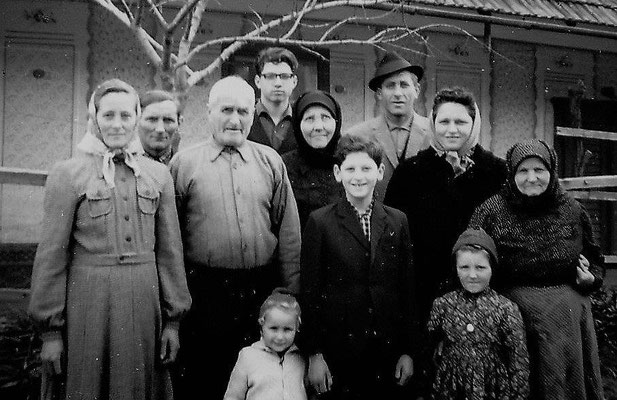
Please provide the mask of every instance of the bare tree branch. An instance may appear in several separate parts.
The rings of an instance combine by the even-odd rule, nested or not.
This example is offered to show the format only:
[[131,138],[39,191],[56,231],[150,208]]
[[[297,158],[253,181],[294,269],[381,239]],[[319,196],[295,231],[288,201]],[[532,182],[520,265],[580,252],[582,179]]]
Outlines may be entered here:
[[203,14],[209,0],[200,0],[194,9],[190,19],[189,20],[187,29],[181,40],[179,47],[178,56],[179,59],[184,59],[188,55],[190,48],[199,28]]
[[[253,14],[254,15],[255,15],[261,24],[262,25],[264,25],[264,21],[261,15],[250,5],[249,4],[249,8]],[[257,28],[259,27],[255,24],[254,23],[255,28]]]
[[168,23],[167,22],[156,5],[153,1],[154,0],[146,0],[149,4],[152,12],[158,21],[165,31],[167,31],[169,27]]
[[134,17],[131,11],[129,6],[128,5],[125,0],[122,0],[122,3],[125,9],[126,13],[129,18],[129,20],[134,21]]
[[133,22],[133,27],[137,27],[141,26],[141,22],[143,14],[143,9],[145,5],[145,1],[143,0],[139,0],[136,13],[135,18]]
[[306,0],[294,23],[287,33],[280,38],[285,39],[286,39],[292,36],[293,34],[297,29],[300,24],[301,21],[306,12],[310,10],[311,9],[309,8],[314,6],[314,0]]
[[[390,0],[335,0],[324,3],[315,3],[311,9],[304,12],[304,14],[320,11],[332,8],[348,6],[361,7],[368,5],[373,5],[387,2]],[[300,12],[293,12],[273,20],[238,38],[238,40],[245,40],[256,37],[265,32],[273,28],[296,19]],[[186,60],[181,60],[180,64],[186,64],[199,52],[206,48],[211,46],[213,41],[208,41],[197,46],[188,54]],[[241,44],[238,48],[242,46]]]
[[200,0],[190,0],[187,4],[186,3],[174,18],[174,20],[169,24],[168,29],[168,30],[173,31],[179,25],[189,12],[191,12],[196,5]]

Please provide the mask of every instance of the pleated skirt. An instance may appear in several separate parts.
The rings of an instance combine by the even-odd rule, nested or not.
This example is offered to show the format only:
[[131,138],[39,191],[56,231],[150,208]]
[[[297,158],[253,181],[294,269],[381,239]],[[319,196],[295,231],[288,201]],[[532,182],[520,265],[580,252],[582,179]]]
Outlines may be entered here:
[[517,287],[506,293],[519,307],[525,323],[528,349],[530,357],[530,378],[531,400],[604,400],[597,342],[589,297],[582,295],[568,285],[548,287]]
[[160,365],[159,357],[160,337],[162,324],[159,297],[159,286],[156,265],[152,262],[138,264],[103,266],[71,265],[67,287],[67,381],[66,385],[67,399],[112,399],[116,400],[173,399],[169,371]]

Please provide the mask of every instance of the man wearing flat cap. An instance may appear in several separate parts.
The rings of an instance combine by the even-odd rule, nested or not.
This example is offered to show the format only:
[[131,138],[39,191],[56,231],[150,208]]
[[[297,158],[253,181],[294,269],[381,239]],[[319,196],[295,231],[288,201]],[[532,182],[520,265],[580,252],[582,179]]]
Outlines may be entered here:
[[420,87],[419,82],[423,75],[423,69],[419,66],[413,65],[396,53],[388,51],[378,64],[374,77],[369,82],[368,87],[375,92],[381,109],[381,115],[352,127],[345,133],[373,137],[383,146],[385,156],[383,162],[385,167],[384,178],[377,185],[375,189],[375,196],[378,200],[383,201],[388,183],[394,170],[400,162],[415,155],[421,150],[428,148],[430,144],[430,127],[428,119],[417,114],[414,110],[414,104],[420,93]]

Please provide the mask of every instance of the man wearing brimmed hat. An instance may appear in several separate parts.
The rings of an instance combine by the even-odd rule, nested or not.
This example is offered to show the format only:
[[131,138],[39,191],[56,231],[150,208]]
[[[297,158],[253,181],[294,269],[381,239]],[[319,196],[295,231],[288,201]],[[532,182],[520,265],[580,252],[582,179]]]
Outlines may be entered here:
[[382,145],[386,156],[383,161],[385,166],[384,179],[376,185],[375,198],[383,200],[387,185],[394,170],[402,160],[412,157],[430,145],[429,120],[415,113],[414,104],[419,95],[420,89],[419,82],[423,75],[423,69],[419,66],[413,65],[396,53],[388,51],[378,64],[374,77],[369,82],[368,87],[375,92],[382,110],[379,116],[350,128],[346,134],[351,134],[375,137]]

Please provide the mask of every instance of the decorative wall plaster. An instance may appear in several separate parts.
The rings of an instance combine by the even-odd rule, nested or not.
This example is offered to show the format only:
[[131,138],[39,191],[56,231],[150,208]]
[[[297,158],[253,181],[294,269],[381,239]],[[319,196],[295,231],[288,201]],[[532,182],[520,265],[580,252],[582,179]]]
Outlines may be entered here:
[[491,108],[493,144],[492,150],[496,155],[504,157],[507,149],[516,142],[533,137],[535,122],[535,86],[534,82],[535,50],[533,45],[506,41],[494,40],[493,45],[494,51],[492,73],[492,101]]
[[362,84],[367,81],[365,62],[365,55],[360,48],[358,52],[352,52],[337,48],[331,51],[330,64],[330,92],[341,105],[343,120],[342,127],[343,131],[356,124],[360,123],[366,119],[365,110],[365,102],[366,92],[371,90]]
[[[4,99],[5,103],[3,156],[3,166],[48,170],[57,161],[71,156],[72,121],[73,75],[74,56],[72,46],[58,46],[23,44],[8,41],[5,51],[6,70]],[[33,76],[32,71],[37,68],[45,71],[45,76],[38,79]]]
[[[131,84],[140,92],[154,88],[154,68],[150,66],[150,61],[129,29],[118,21],[113,15],[101,7],[93,3],[90,6],[90,17],[88,23],[88,29],[91,39],[89,43],[90,51],[88,62],[88,68],[90,72],[89,89],[89,95],[98,84],[105,80],[113,78],[119,78]],[[83,107],[87,106],[87,99],[84,99]]]
[[[88,50],[86,24],[88,13],[87,4],[77,2],[17,1],[4,1],[0,15],[0,68],[3,72],[0,82],[0,136],[0,152],[3,166],[48,170],[57,161],[70,157],[77,137],[86,128],[84,100],[87,90],[87,78],[86,59]],[[0,188],[0,242],[36,242],[41,228],[42,214],[43,187],[4,185]]]

